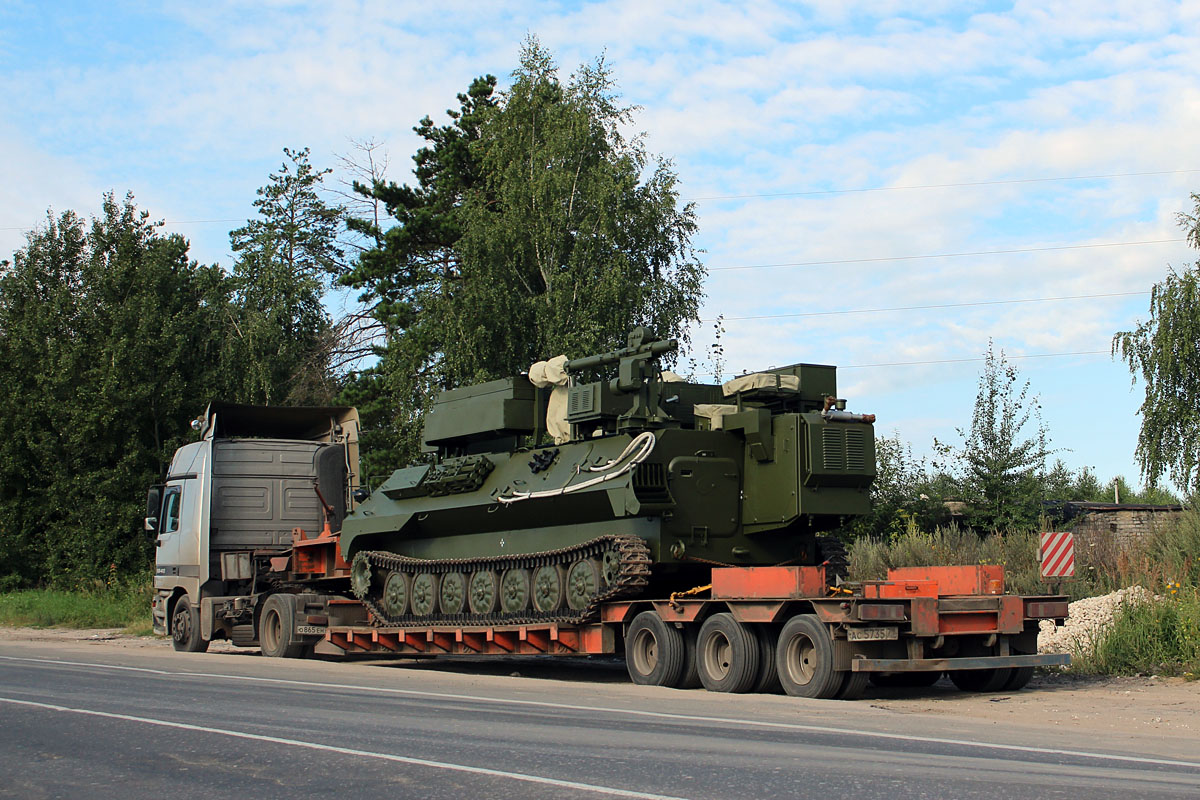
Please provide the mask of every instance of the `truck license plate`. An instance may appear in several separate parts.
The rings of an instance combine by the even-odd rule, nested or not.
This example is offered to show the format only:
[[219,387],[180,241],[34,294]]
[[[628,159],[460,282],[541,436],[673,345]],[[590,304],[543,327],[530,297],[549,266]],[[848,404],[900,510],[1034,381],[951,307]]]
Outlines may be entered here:
[[303,635],[324,635],[326,631],[326,628],[321,626],[305,625],[300,625],[296,627],[296,633]]
[[847,633],[847,639],[850,641],[863,641],[894,640],[898,640],[898,628],[894,626],[887,626],[889,627],[848,628]]

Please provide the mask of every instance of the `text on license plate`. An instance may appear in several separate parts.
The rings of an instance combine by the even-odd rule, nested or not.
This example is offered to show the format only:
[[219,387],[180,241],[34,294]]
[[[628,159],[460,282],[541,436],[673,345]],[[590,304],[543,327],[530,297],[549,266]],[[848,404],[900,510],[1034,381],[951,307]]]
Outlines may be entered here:
[[324,635],[327,629],[323,626],[303,625],[296,626],[296,633],[303,635]]
[[852,641],[898,640],[898,629],[895,625],[886,627],[848,628],[847,633],[847,640]]

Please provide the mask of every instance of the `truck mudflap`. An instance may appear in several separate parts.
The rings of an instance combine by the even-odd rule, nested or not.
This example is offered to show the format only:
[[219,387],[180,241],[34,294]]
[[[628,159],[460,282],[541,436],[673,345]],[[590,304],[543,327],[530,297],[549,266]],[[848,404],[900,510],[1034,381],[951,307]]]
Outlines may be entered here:
[[928,659],[883,659],[855,658],[851,660],[851,672],[927,672],[1049,666],[1068,666],[1072,657],[1068,654],[1044,654],[1037,655],[980,656],[976,657]]

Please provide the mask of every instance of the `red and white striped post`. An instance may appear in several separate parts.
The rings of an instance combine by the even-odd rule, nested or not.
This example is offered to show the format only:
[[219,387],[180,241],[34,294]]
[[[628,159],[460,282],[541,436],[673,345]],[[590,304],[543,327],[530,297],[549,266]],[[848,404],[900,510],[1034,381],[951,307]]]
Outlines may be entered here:
[[1075,568],[1073,534],[1069,532],[1042,532],[1040,540],[1040,556],[1041,574],[1044,579],[1052,579],[1073,578],[1075,574]]

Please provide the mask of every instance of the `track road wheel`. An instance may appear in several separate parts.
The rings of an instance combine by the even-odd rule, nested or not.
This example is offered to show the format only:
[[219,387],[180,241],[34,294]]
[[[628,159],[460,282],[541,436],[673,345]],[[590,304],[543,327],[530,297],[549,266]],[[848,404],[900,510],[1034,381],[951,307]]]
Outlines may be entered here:
[[560,566],[551,564],[538,567],[533,574],[533,606],[540,612],[551,612],[557,609],[563,604],[564,592],[563,570]]
[[495,610],[499,594],[497,576],[495,572],[490,570],[481,570],[472,574],[469,583],[469,607],[471,612],[478,615],[489,614]]
[[193,608],[186,596],[181,596],[176,602],[172,616],[172,622],[171,629],[173,646],[176,651],[197,653],[206,651],[210,643],[203,639],[200,632],[200,618],[198,609]]
[[599,586],[599,572],[595,563],[589,559],[575,561],[568,570],[566,582],[567,605],[573,610],[579,611],[586,608],[597,591]]
[[302,658],[306,652],[306,643],[297,640],[295,630],[296,600],[294,596],[287,594],[272,594],[265,602],[259,619],[259,640],[263,655],[275,658]]
[[776,649],[776,660],[779,677],[785,693],[792,696],[827,699],[835,697],[841,688],[842,674],[833,670],[833,643],[827,627],[814,615],[803,614],[794,617],[787,622],[780,633]]
[[1010,677],[1009,669],[982,669],[980,670],[952,670],[948,673],[951,680],[957,688],[964,691],[973,692],[990,693],[1002,691]]
[[759,670],[757,679],[751,691],[755,693],[766,693],[779,694],[782,689],[776,666],[776,639],[774,626],[762,624],[752,626],[759,648]]
[[466,580],[463,574],[459,572],[450,572],[441,577],[439,595],[439,607],[442,613],[448,615],[461,614],[466,605],[467,590],[466,585]]
[[708,618],[701,627],[697,642],[697,665],[700,679],[704,687],[710,691],[736,693],[750,692],[758,678],[759,656],[759,646],[754,634],[728,613],[718,613]]
[[529,607],[531,592],[529,570],[520,568],[511,568],[504,572],[501,582],[501,608],[505,613],[514,614],[525,610]]
[[626,660],[628,673],[635,684],[677,687],[684,672],[686,656],[686,646],[682,632],[664,622],[652,609],[636,615],[626,634]]
[[437,603],[439,575],[428,573],[419,573],[413,577],[411,584],[411,595],[410,602],[412,613],[417,616],[429,616],[434,612]]
[[409,609],[411,578],[406,574],[395,570],[387,574],[383,589],[382,605],[385,612],[392,617],[399,617],[404,615]]

